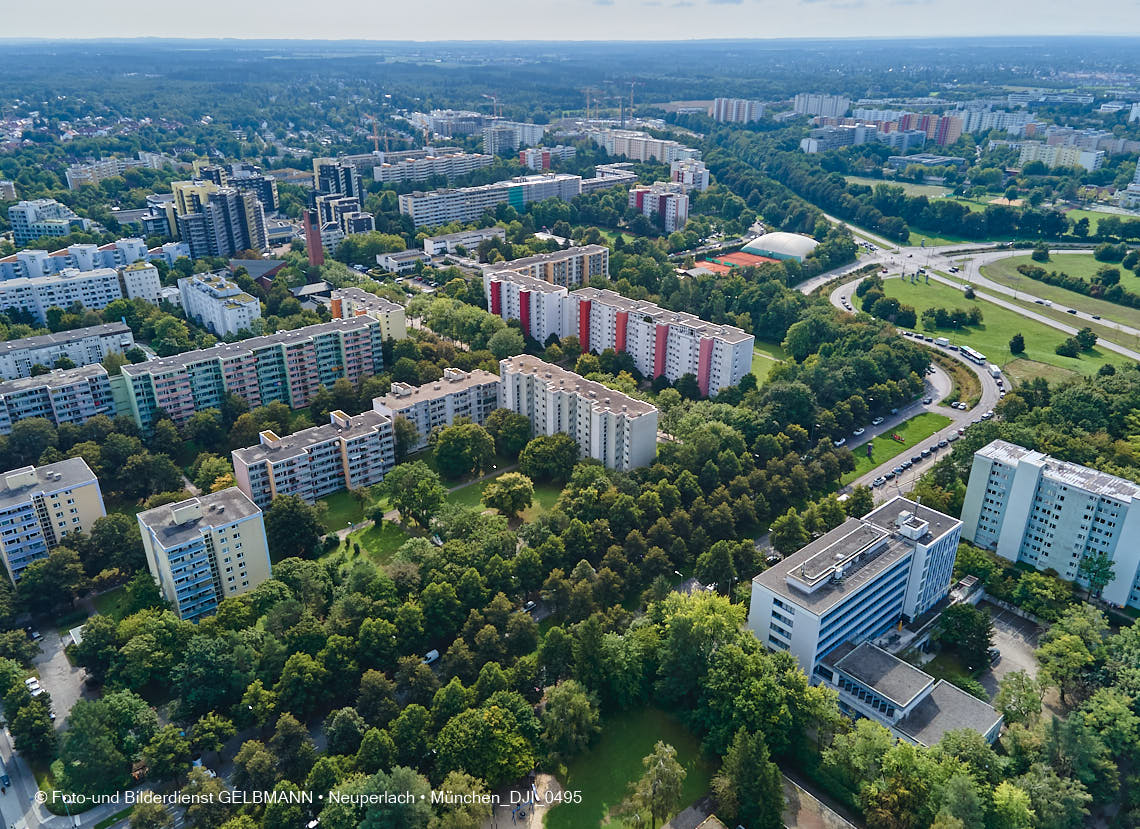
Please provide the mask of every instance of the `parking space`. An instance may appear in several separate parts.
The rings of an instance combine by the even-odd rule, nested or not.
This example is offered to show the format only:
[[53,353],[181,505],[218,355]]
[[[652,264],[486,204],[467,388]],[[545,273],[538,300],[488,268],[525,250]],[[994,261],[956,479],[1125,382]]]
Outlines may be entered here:
[[991,696],[995,695],[1001,678],[1013,671],[1023,670],[1035,677],[1039,669],[1034,654],[1036,648],[1040,631],[1035,624],[989,602],[984,601],[978,606],[990,612],[994,625],[994,647],[1000,651],[1001,657],[998,663],[980,677],[980,682]]
[[41,684],[51,696],[53,710],[57,713],[56,728],[62,728],[68,714],[76,702],[80,699],[86,674],[85,670],[71,665],[64,651],[64,641],[56,630],[46,630],[40,642],[42,653],[34,659],[33,664],[39,675]]

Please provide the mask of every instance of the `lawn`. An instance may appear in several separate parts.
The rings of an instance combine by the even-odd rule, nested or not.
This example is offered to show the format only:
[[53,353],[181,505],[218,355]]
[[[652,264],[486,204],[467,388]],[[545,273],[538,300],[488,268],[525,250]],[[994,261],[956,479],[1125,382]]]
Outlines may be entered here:
[[988,362],[1003,366],[1016,358],[1009,352],[1009,340],[1014,333],[1022,332],[1027,350],[1017,357],[1089,375],[1094,374],[1105,362],[1123,366],[1129,362],[1124,356],[1096,348],[1073,359],[1055,354],[1055,347],[1070,336],[1065,333],[984,300],[967,300],[959,289],[936,282],[915,284],[899,279],[889,279],[884,282],[886,295],[915,308],[920,318],[925,308],[940,307],[951,309],[979,305],[984,313],[982,325],[956,330],[923,331],[928,334],[948,337],[953,343],[969,346],[986,355]]
[[942,197],[951,192],[950,188],[938,185],[923,184],[911,182],[882,179],[876,179],[849,175],[844,177],[850,183],[873,187],[879,184],[887,184],[901,187],[907,196],[918,196],[922,195],[932,198]]
[[[656,742],[660,739],[676,748],[678,759],[687,772],[682,789],[682,808],[686,807],[706,793],[715,769],[712,760],[700,753],[700,741],[674,717],[658,709],[647,708],[618,715],[604,721],[601,735],[592,749],[574,759],[558,777],[566,789],[582,791],[581,804],[564,804],[556,806],[546,814],[545,829],[596,829],[603,824],[608,810],[622,802],[629,784],[643,774],[642,758],[651,753]],[[634,825],[647,825],[647,821],[628,824],[623,821],[614,821],[605,825],[627,829]]]
[[334,493],[317,500],[327,505],[323,520],[326,531],[330,532],[345,528],[350,523],[358,523],[364,520],[372,509],[377,506],[387,506],[387,498],[376,498],[373,490],[367,489],[364,502],[359,501],[353,493],[346,490]]
[[[1063,254],[1053,254],[1048,262],[1035,262],[1030,255],[1004,257],[983,267],[982,274],[992,278],[996,276],[1012,278],[1020,277],[1026,283],[1037,285],[1041,284],[1023,277],[1016,269],[1019,265],[1026,264],[1037,265],[1049,271],[1054,270],[1090,280],[1099,268],[1107,263],[1097,261],[1092,254],[1065,253]],[[1140,279],[1122,269],[1122,284],[1131,277],[1140,286]],[[1119,268],[1119,264],[1113,264]]]
[[755,343],[752,364],[751,373],[756,376],[758,384],[763,384],[772,370],[778,363],[787,359],[787,355],[780,345],[757,340]]
[[1084,218],[1089,219],[1089,236],[1096,236],[1099,221],[1103,218],[1122,218],[1127,220],[1134,217],[1125,215],[1078,208],[1074,208],[1069,210],[1065,211],[1065,215],[1075,223]]
[[122,619],[125,614],[125,605],[128,598],[126,589],[120,586],[94,597],[94,604],[96,612],[111,617],[117,621]]
[[[911,448],[951,423],[951,418],[932,412],[924,412],[908,420],[880,436],[851,450],[855,457],[856,465],[854,470],[845,474],[841,479],[841,483],[845,485],[865,474],[874,468],[904,453]],[[894,433],[903,438],[901,442],[890,438]],[[868,446],[871,446],[871,454],[868,458]]]
[[345,539],[351,551],[352,545],[359,544],[362,552],[367,554],[378,564],[382,565],[390,563],[399,547],[411,537],[396,523],[389,521],[384,521],[380,527],[373,525],[353,532]]
[[[534,499],[531,507],[521,513],[521,519],[525,522],[532,520],[542,513],[552,508],[562,490],[558,485],[549,483],[534,483]],[[482,494],[485,487],[494,477],[485,481],[466,485],[448,493],[446,501],[453,504],[470,507],[482,508]]]

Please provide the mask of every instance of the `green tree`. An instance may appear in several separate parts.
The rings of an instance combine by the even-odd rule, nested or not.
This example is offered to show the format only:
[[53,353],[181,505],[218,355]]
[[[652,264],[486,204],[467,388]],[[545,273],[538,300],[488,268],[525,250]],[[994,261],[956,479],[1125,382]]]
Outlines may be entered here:
[[175,725],[171,724],[159,730],[143,750],[143,756],[152,777],[160,781],[171,781],[180,778],[186,771],[189,764],[191,751],[189,740],[185,737],[182,729]]
[[682,786],[687,773],[676,758],[676,748],[658,740],[652,753],[643,758],[642,763],[645,770],[641,778],[632,783],[625,799],[616,810],[620,815],[632,817],[648,812],[650,820],[650,829],[656,829],[658,822],[667,819],[681,804]]
[[944,646],[952,648],[961,656],[969,668],[978,669],[988,664],[987,653],[993,642],[993,624],[988,612],[969,604],[957,604],[945,609],[939,618],[932,639]]
[[503,457],[516,458],[526,445],[531,436],[531,424],[529,418],[525,415],[517,413],[509,409],[500,408],[491,412],[486,419],[485,428],[494,440],[497,453]]
[[772,523],[770,529],[771,542],[774,548],[783,555],[788,555],[796,551],[808,543],[810,536],[798,512],[792,507],[787,512],[775,519]]
[[494,705],[485,708],[469,709],[452,718],[441,730],[435,743],[437,771],[441,776],[453,771],[462,771],[485,780],[492,788],[522,776],[533,768],[535,763],[532,746],[520,732],[517,722],[512,712]]
[[355,755],[359,749],[362,740],[367,727],[363,718],[353,707],[345,707],[332,712],[326,720],[325,731],[328,743],[329,754]]
[[292,557],[311,558],[320,550],[320,540],[325,531],[320,510],[305,503],[298,495],[284,495],[274,498],[264,516],[267,543],[275,561]]
[[1009,342],[1009,349],[1012,355],[1023,354],[1025,351],[1025,341],[1023,335],[1019,332],[1013,335]]
[[173,818],[167,809],[158,799],[141,799],[131,811],[129,824],[131,829],[166,829],[173,825]]
[[35,613],[45,613],[71,602],[79,589],[85,585],[87,580],[77,552],[70,548],[61,546],[52,550],[48,557],[34,561],[24,569],[17,587],[17,593],[24,605]]
[[1014,671],[1003,676],[999,683],[998,693],[994,702],[995,706],[1003,715],[1007,723],[1035,723],[1041,712],[1044,689],[1036,679],[1024,671]]
[[870,487],[859,485],[854,487],[848,498],[842,505],[847,516],[860,518],[870,512],[874,507],[873,493]]
[[548,754],[557,762],[564,762],[585,750],[600,731],[600,722],[596,700],[581,684],[574,680],[567,680],[556,685],[547,691],[541,719],[543,727],[542,740]]
[[445,427],[433,434],[432,442],[434,447],[436,464],[443,476],[449,478],[457,478],[463,475],[473,473],[481,473],[490,466],[494,456],[494,441],[484,428],[476,423],[458,423]]
[[519,469],[532,480],[553,481],[569,481],[579,457],[579,448],[573,438],[561,432],[550,436],[544,435],[537,436],[528,442],[519,457]]
[[397,415],[393,422],[393,429],[395,440],[395,453],[397,463],[403,462],[410,452],[418,446],[422,437],[414,423],[402,415]]
[[1084,351],[1089,351],[1096,345],[1098,338],[1091,328],[1086,326],[1080,329],[1075,335],[1075,339],[1080,349]]
[[1093,555],[1086,555],[1081,559],[1078,569],[1078,575],[1088,583],[1088,595],[1090,600],[1095,596],[1099,596],[1107,584],[1112,581],[1115,576],[1113,561],[1111,556],[1104,552]]
[[387,495],[392,506],[399,511],[402,518],[411,520],[426,528],[447,495],[438,475],[421,460],[396,466],[386,476],[381,486]]
[[32,699],[17,709],[11,719],[9,728],[13,738],[16,750],[26,757],[44,762],[48,762],[53,758],[57,743],[56,731],[50,716],[50,701],[45,700],[45,694]]
[[1035,814],[1031,808],[1028,794],[1013,784],[1007,781],[1003,781],[995,789],[993,795],[993,817],[992,826],[996,829],[1033,829]]
[[487,349],[499,360],[520,354],[524,351],[526,345],[523,335],[516,328],[506,327],[493,334],[487,342]]
[[492,815],[493,806],[482,801],[488,793],[484,782],[464,772],[452,771],[444,778],[441,789],[452,794],[455,798],[455,803],[439,805],[430,825],[430,829],[480,829]]
[[737,734],[712,785],[718,804],[718,813],[723,813],[730,823],[739,823],[754,829],[780,829],[783,825],[782,815],[784,799],[780,771],[771,760],[767,745],[761,733],[750,734],[742,728]]
[[497,510],[509,519],[513,519],[521,512],[532,505],[534,492],[532,480],[519,472],[507,472],[488,482],[484,487],[481,500],[484,506]]

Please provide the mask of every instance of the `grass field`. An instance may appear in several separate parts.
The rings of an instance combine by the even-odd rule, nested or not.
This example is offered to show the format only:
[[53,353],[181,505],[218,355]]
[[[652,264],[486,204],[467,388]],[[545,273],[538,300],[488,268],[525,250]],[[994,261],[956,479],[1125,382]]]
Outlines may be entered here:
[[936,334],[946,336],[959,345],[967,345],[986,355],[989,362],[1003,366],[1015,358],[1009,351],[1009,341],[1014,333],[1022,332],[1027,350],[1019,357],[1087,375],[1094,373],[1105,363],[1128,364],[1127,358],[1096,348],[1075,358],[1062,357],[1055,353],[1055,347],[1070,335],[983,300],[966,300],[960,290],[936,282],[912,284],[899,279],[890,279],[885,282],[885,294],[914,307],[920,318],[924,309],[933,307],[958,308],[980,305],[983,313],[982,325],[956,330],[940,330]]
[[1011,383],[1015,385],[1023,381],[1039,377],[1043,378],[1052,385],[1075,379],[1080,376],[1077,372],[1051,365],[1024,359],[1017,359],[1011,361],[1003,366],[1003,372],[1010,378]]
[[[1140,328],[1140,310],[1075,292],[1062,287],[1027,278],[1016,272],[1013,276],[1008,275],[1004,269],[999,270],[993,266],[985,266],[983,270],[983,275],[995,282],[1039,298],[1049,300],[1060,306],[1069,307],[1091,314],[1095,314],[1131,327]],[[1111,339],[1121,340],[1124,335],[1107,328],[1105,335]],[[1133,277],[1131,281],[1137,282],[1140,289],[1140,281]]]
[[974,405],[981,395],[981,384],[978,376],[961,362],[939,351],[931,350],[931,357],[933,362],[938,364],[950,377],[952,384],[947,400],[962,400]]
[[399,525],[389,521],[384,521],[382,526],[371,525],[367,527],[353,532],[347,537],[346,544],[351,553],[354,544],[360,544],[362,554],[366,554],[378,564],[386,564],[390,562],[398,548],[411,537]]
[[328,506],[323,519],[326,530],[330,532],[344,528],[350,523],[358,523],[364,520],[372,509],[377,506],[387,507],[387,498],[377,498],[369,488],[366,499],[362,504],[350,491],[343,491],[335,493],[318,500]]
[[[847,484],[865,474],[874,468],[904,453],[917,444],[951,423],[950,417],[930,412],[924,412],[893,428],[887,433],[851,450],[856,460],[856,468],[842,477],[841,484]],[[897,434],[904,440],[900,442],[892,439],[889,434]],[[871,457],[867,455],[867,445],[871,445]]]
[[951,189],[943,186],[891,180],[877,179],[849,175],[844,178],[850,183],[858,184],[873,187],[879,184],[887,184],[901,187],[908,196],[917,196],[924,195],[930,198],[942,197],[951,192]]
[[93,603],[97,612],[120,621],[124,615],[125,606],[127,599],[127,590],[123,587],[118,587],[94,597]]
[[[676,719],[661,710],[649,708],[625,713],[604,721],[601,735],[593,748],[576,758],[558,778],[567,789],[582,791],[582,803],[557,805],[546,814],[545,829],[595,829],[603,825],[608,810],[621,802],[630,783],[643,774],[642,758],[651,753],[658,739],[675,747],[679,761],[687,772],[682,789],[682,809],[706,793],[715,768],[711,759],[701,754],[699,740]],[[648,826],[648,814],[631,824],[618,820],[604,825],[616,828],[631,829],[636,826]]]
[[787,355],[778,344],[764,342],[757,340],[754,349],[751,373],[756,376],[758,384],[763,384],[771,371],[779,362],[787,359]]
[[[558,485],[547,483],[534,483],[534,499],[531,507],[521,513],[520,517],[524,522],[529,521],[552,508],[562,490]],[[493,478],[486,481],[467,485],[449,493],[446,498],[446,502],[458,505],[477,508],[482,508],[482,494],[485,487]]]
[[1065,211],[1065,215],[1075,223],[1084,218],[1089,219],[1089,236],[1095,236],[1099,222],[1102,218],[1108,218],[1112,217],[1128,219],[1133,217],[1116,214],[1080,208],[1076,208]]

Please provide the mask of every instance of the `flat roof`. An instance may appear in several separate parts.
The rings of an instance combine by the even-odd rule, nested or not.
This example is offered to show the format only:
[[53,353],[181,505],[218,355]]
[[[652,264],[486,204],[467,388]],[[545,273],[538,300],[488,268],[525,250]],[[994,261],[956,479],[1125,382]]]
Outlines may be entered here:
[[505,229],[497,226],[464,231],[427,237],[425,241],[434,242],[443,242],[470,237],[476,235],[487,237],[495,236],[498,237],[505,237]]
[[828,654],[824,661],[872,689],[901,708],[905,708],[934,683],[933,677],[869,642],[864,642],[852,648],[842,646]]
[[115,323],[108,323],[76,329],[6,341],[0,344],[0,351],[11,352],[29,349],[38,349],[75,342],[91,337],[102,337],[127,334],[133,336],[130,327],[120,322]]
[[731,343],[741,342],[754,338],[738,327],[712,323],[704,320],[688,312],[665,309],[648,301],[631,299],[608,289],[598,289],[590,287],[584,287],[573,291],[571,295],[597,302],[626,311],[639,313],[652,317],[658,324],[670,324],[685,325],[706,335],[724,340]]
[[570,391],[591,402],[595,410],[609,411],[629,417],[637,417],[658,413],[656,407],[649,403],[632,397],[596,382],[588,380],[575,373],[529,355],[523,354],[500,360],[501,376],[510,371],[534,375],[563,390]]
[[340,331],[351,332],[377,323],[367,316],[354,316],[272,334],[228,343],[220,343],[211,347],[147,361],[139,364],[123,366],[122,371],[129,376],[141,376],[148,373],[159,372],[211,359],[223,359],[253,352],[258,349],[280,344],[286,345],[304,341],[315,336]]
[[[203,528],[226,526],[245,518],[260,514],[261,510],[236,486],[218,492],[206,494],[180,502],[164,505],[138,514],[138,520],[152,531],[161,545],[168,549],[185,543],[199,536]],[[200,516],[179,523],[175,521],[175,510],[194,507],[200,506]]]
[[495,270],[489,271],[490,278],[501,281],[505,280],[531,291],[568,294],[566,286],[560,286],[515,270],[498,270],[497,265]]
[[929,694],[909,713],[895,725],[896,729],[922,745],[929,746],[937,744],[945,733],[967,727],[984,735],[1002,720],[1000,713],[990,705],[945,680],[938,680]]
[[10,394],[37,388],[55,388],[69,385],[81,379],[98,376],[107,377],[106,369],[100,364],[96,363],[69,369],[57,369],[41,375],[14,379],[0,382],[0,397]]
[[600,245],[592,244],[583,246],[574,246],[556,251],[523,257],[505,262],[496,263],[493,267],[497,270],[515,270],[519,268],[549,262],[561,261],[579,256],[585,256],[608,252],[608,248]]
[[1131,499],[1140,498],[1140,484],[1097,470],[1074,463],[1057,459],[1045,454],[1002,440],[996,440],[976,451],[977,455],[1013,466],[1023,461],[1042,467],[1042,477],[1061,484],[1076,487],[1097,495],[1113,498],[1128,503]]
[[389,311],[402,310],[403,306],[397,303],[357,287],[352,286],[333,290],[331,294],[334,298],[338,296],[352,300],[369,306],[375,310]]
[[499,376],[480,369],[474,369],[469,372],[461,372],[457,369],[448,369],[451,375],[432,382],[415,387],[405,394],[390,393],[374,400],[374,404],[382,405],[396,412],[426,400],[433,400],[480,385],[499,383]]
[[[351,417],[345,416],[345,426],[332,422],[304,429],[286,436],[278,437],[270,443],[262,443],[234,451],[233,456],[249,465],[264,460],[275,461],[302,455],[306,449],[317,444],[340,438],[348,439],[372,432],[378,426],[389,421],[388,417],[375,411],[367,411]],[[341,412],[333,414],[345,414]]]
[[[76,457],[38,467],[27,466],[5,472],[0,478],[0,508],[7,508],[15,504],[23,502],[34,492],[51,492],[97,482],[96,476],[83,459]],[[20,483],[15,479],[16,475],[20,475]],[[23,473],[31,473],[30,478]]]

